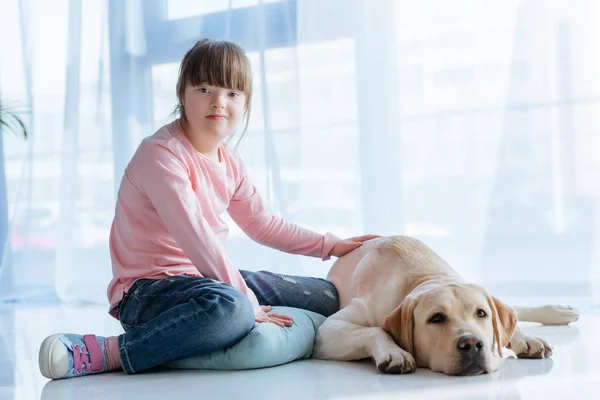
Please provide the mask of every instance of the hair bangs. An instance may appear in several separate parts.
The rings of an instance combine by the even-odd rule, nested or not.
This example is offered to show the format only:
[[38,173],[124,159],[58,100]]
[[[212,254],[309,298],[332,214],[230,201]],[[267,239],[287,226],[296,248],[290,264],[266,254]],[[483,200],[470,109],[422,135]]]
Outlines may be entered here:
[[205,46],[198,46],[191,52],[189,63],[182,73],[186,83],[193,86],[198,86],[202,84],[228,88],[240,91],[248,95],[251,93],[251,73],[250,66],[243,52],[236,46],[230,43],[224,42],[212,42]]

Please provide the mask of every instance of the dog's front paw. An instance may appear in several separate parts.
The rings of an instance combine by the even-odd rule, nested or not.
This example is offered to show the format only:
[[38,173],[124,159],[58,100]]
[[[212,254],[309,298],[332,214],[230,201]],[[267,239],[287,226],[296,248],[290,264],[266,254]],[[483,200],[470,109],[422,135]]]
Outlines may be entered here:
[[567,325],[578,320],[580,314],[578,310],[568,305],[546,305],[539,308],[539,322],[544,325]]
[[535,337],[528,336],[523,334],[518,334],[513,337],[510,342],[510,349],[516,354],[519,359],[537,359],[550,358],[553,353],[553,348],[545,340]]
[[382,372],[392,374],[402,374],[411,373],[416,370],[416,364],[412,355],[399,347],[379,347],[376,351],[373,357],[378,369]]

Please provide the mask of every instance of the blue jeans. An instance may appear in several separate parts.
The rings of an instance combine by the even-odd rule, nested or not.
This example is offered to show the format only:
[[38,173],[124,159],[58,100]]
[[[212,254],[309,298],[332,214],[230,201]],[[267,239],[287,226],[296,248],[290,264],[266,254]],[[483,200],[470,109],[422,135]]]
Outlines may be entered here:
[[[118,317],[126,333],[119,336],[119,351],[123,370],[128,374],[139,372],[177,359],[203,355],[232,346],[245,337],[255,325],[254,314],[250,301],[243,293],[229,285],[209,278],[202,278],[179,275],[158,280],[146,279],[137,280],[118,305]],[[266,271],[255,272],[241,271],[243,278],[256,295],[261,305],[284,306],[306,309],[328,316],[338,311],[339,307],[337,291],[333,285],[325,279],[274,274]]]

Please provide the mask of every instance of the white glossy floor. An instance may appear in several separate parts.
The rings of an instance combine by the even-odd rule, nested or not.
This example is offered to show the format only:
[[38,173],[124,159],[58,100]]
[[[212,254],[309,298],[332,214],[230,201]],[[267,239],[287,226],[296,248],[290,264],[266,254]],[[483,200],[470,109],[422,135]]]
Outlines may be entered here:
[[507,360],[499,372],[490,375],[474,377],[450,377],[424,370],[406,376],[393,376],[381,374],[368,362],[350,363],[304,360],[269,369],[235,372],[211,371],[155,371],[132,376],[114,373],[50,382],[39,374],[37,363],[38,346],[46,335],[60,331],[87,332],[108,335],[121,332],[120,326],[100,307],[49,307],[0,304],[0,399],[20,400],[39,399],[180,399],[184,398],[221,399],[354,399],[600,399],[600,308],[580,308],[582,315],[577,323],[564,327],[544,327],[530,324],[522,325],[527,331],[546,339],[556,348],[552,360]]

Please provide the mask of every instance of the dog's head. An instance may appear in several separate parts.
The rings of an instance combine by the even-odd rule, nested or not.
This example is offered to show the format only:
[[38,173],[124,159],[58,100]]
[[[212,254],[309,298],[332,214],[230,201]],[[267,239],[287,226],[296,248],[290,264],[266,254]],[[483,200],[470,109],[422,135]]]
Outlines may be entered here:
[[469,284],[449,283],[434,285],[414,291],[385,319],[383,328],[388,332],[399,346],[413,355],[418,366],[451,375],[470,375],[493,372],[500,366],[502,355],[502,348],[507,346],[515,330],[517,321],[516,314],[513,309],[490,295],[480,286]]

